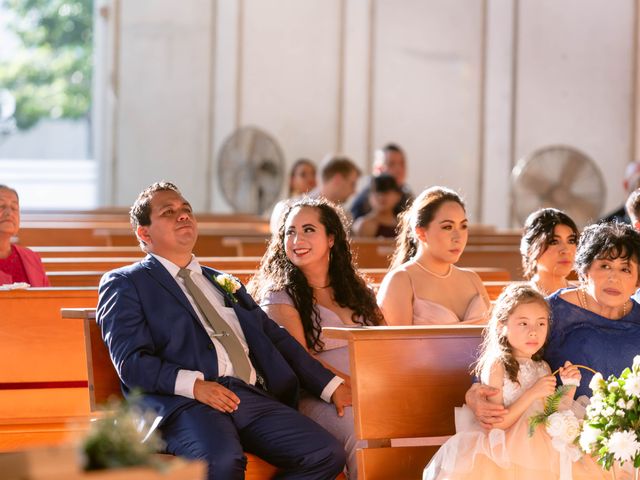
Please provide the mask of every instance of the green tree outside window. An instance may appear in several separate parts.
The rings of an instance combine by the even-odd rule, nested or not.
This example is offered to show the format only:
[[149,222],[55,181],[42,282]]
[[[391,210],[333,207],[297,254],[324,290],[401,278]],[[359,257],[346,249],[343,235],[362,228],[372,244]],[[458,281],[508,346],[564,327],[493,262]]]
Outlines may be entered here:
[[19,39],[19,45],[10,59],[0,62],[0,89],[6,89],[14,96],[16,105],[14,117],[18,130],[28,130],[42,119],[89,119],[91,100],[93,0],[2,0],[4,9],[12,13],[7,26]]

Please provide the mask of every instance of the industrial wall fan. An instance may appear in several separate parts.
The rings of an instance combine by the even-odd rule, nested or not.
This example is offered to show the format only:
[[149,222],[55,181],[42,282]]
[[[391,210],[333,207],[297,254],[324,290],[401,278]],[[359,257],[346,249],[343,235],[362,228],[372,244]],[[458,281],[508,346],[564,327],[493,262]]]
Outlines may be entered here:
[[552,207],[563,210],[581,227],[598,219],[604,206],[606,187],[601,173],[595,162],[583,152],[568,146],[557,145],[542,148],[521,159],[514,168],[511,175],[512,209],[514,219],[519,225],[523,225],[528,215],[539,208]]
[[217,163],[218,169],[217,182],[225,198],[236,212],[259,214],[263,214],[275,204],[279,197],[284,177],[284,156],[281,149],[273,137],[259,128],[246,126],[237,129],[224,141],[219,154]]

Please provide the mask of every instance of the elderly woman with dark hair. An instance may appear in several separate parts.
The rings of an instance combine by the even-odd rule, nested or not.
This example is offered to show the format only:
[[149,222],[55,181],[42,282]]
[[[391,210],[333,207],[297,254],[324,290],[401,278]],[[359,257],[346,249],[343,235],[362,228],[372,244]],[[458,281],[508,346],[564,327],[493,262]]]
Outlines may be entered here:
[[[640,354],[640,305],[631,298],[640,283],[640,234],[629,225],[620,223],[602,223],[588,227],[583,231],[576,257],[575,266],[580,278],[580,285],[577,289],[563,290],[555,293],[548,298],[551,307],[553,323],[545,356],[553,371],[567,360],[590,367],[603,374],[606,379],[611,374],[619,375],[624,368],[631,365],[635,355]],[[588,386],[591,376],[590,372],[583,372],[582,382],[576,395],[591,395]]]
[[[576,256],[575,266],[580,278],[579,288],[559,290],[547,298],[551,308],[551,330],[544,357],[553,371],[568,361],[574,364],[587,366],[599,372],[606,378],[612,374],[619,375],[623,369],[632,365],[634,356],[640,354],[640,305],[631,297],[640,283],[639,263],[640,259],[640,234],[629,225],[620,223],[602,223],[586,227],[580,238]],[[488,401],[487,397],[496,393],[491,387],[475,384],[466,394],[467,403],[485,427],[500,422],[505,412],[502,408]],[[589,384],[592,374],[583,370],[581,383],[575,395],[590,395]]]
[[567,278],[573,268],[579,234],[576,224],[567,214],[554,208],[543,208],[532,213],[526,220],[520,246],[524,276],[537,291],[547,296],[561,288],[565,288],[570,286]]
[[27,283],[33,287],[46,287],[50,285],[39,256],[31,250],[11,243],[11,238],[18,234],[20,223],[19,198],[17,191],[5,185],[0,185],[0,285],[19,283]]

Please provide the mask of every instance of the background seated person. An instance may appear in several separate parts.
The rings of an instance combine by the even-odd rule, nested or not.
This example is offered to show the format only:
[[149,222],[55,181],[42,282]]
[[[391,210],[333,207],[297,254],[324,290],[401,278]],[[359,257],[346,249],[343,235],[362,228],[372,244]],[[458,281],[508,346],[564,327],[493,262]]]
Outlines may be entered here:
[[566,288],[570,286],[567,276],[573,271],[573,267],[579,234],[577,227],[571,218],[562,211],[552,208],[544,208],[532,213],[526,220],[520,246],[524,276],[537,291],[547,296],[561,288]]
[[395,179],[390,175],[386,174],[382,174],[371,178],[369,193],[369,202],[371,206],[371,211],[366,215],[355,220],[353,226],[353,231],[355,236],[366,237],[372,237],[395,238],[398,219],[394,209],[402,196],[401,191]]
[[[382,314],[377,305],[374,294],[356,270],[350,249],[344,217],[341,210],[324,199],[305,198],[294,203],[285,214],[277,233],[272,238],[259,270],[249,285],[249,290],[270,317],[289,331],[294,338],[327,368],[348,382],[350,370],[347,341],[325,339],[321,327],[332,326],[378,325],[383,323]],[[344,444],[347,455],[348,479],[357,479],[356,444],[353,415],[350,407],[345,408],[345,416],[339,417],[331,406],[303,392],[298,409],[325,428]]]
[[[619,375],[623,369],[632,365],[634,356],[640,354],[640,305],[631,297],[640,282],[638,263],[640,256],[640,234],[627,224],[617,223],[602,223],[586,227],[579,240],[575,264],[580,280],[580,287],[560,290],[548,297],[552,321],[549,341],[543,357],[554,371],[567,360],[574,364],[587,366],[601,373],[606,378],[612,374]],[[476,384],[467,392],[466,400],[480,421],[487,427],[499,422],[504,414],[487,401],[487,396],[496,393],[488,387]],[[588,385],[592,377],[591,372],[582,371],[582,379],[575,395],[591,395]]]
[[459,268],[454,265],[463,253],[468,237],[468,221],[462,200],[456,192],[448,188],[436,186],[423,191],[413,202],[410,208],[401,214],[399,233],[390,271],[383,280],[377,299],[388,325],[482,323],[486,321],[490,302],[485,287],[477,274],[470,270]]
[[[402,196],[395,208],[396,215],[400,214],[409,206],[413,199],[413,195],[409,186],[405,183],[406,179],[406,158],[403,149],[394,143],[390,143],[374,153],[373,172],[373,176],[385,173],[394,177],[402,192]],[[369,184],[355,196],[349,211],[354,220],[370,212],[371,208],[369,201]]]
[[39,256],[29,249],[11,243],[11,238],[18,234],[20,223],[19,198],[16,190],[4,185],[0,185],[0,285],[16,283],[27,283],[33,287],[46,287],[50,285]]
[[276,232],[279,224],[280,218],[286,208],[289,200],[296,200],[311,191],[316,187],[316,167],[312,161],[304,158],[300,158],[294,162],[290,170],[289,181],[288,197],[276,203],[272,211],[270,221],[270,232]]

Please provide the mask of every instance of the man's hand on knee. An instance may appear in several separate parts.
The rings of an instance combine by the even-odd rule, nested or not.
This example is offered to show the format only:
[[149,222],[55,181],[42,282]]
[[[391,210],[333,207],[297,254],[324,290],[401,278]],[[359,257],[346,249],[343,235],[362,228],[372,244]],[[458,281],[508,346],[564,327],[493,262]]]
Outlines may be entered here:
[[216,382],[208,381],[197,379],[194,384],[193,390],[194,398],[202,403],[206,404],[219,411],[226,413],[231,413],[237,410],[240,400],[238,396],[233,392],[220,384]]
[[347,385],[343,383],[336,389],[331,397],[332,404],[334,403],[338,416],[341,417],[344,415],[344,407],[352,405],[352,400],[351,389]]
[[492,402],[487,398],[500,393],[498,389],[485,385],[476,382],[465,394],[465,400],[467,405],[473,412],[476,418],[483,428],[488,429],[492,429],[494,424],[501,422],[508,411],[502,404]]

